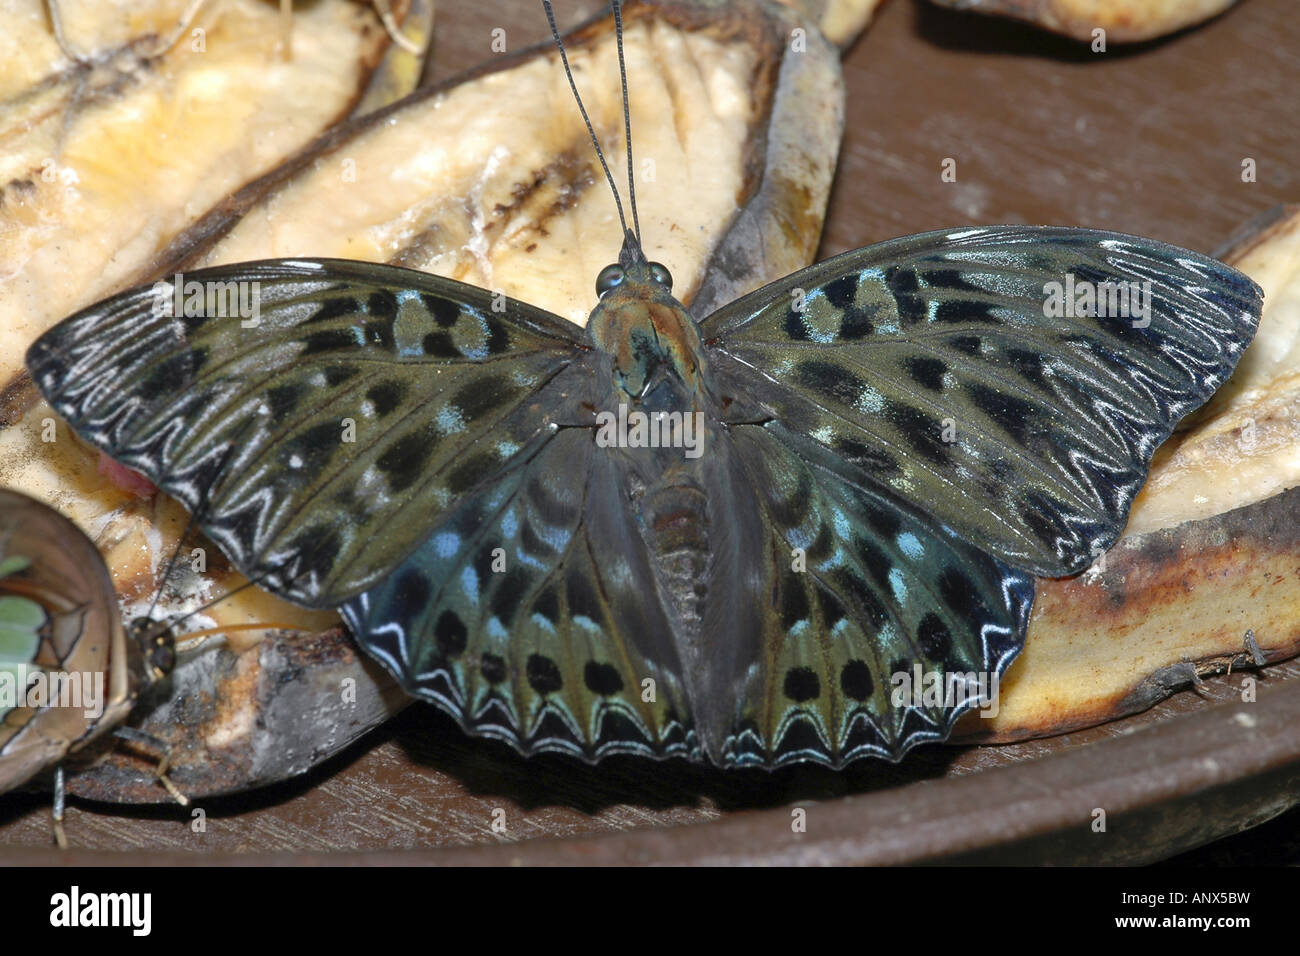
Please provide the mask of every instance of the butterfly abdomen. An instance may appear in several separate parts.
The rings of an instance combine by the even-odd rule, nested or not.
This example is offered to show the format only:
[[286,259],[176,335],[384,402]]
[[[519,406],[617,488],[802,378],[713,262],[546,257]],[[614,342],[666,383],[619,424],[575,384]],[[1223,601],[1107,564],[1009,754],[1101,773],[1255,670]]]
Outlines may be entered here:
[[633,496],[634,505],[638,511],[645,541],[656,567],[661,585],[671,601],[677,618],[690,626],[697,626],[702,617],[702,605],[707,596],[707,572],[709,560],[708,496],[693,476],[683,470],[672,469],[660,481]]

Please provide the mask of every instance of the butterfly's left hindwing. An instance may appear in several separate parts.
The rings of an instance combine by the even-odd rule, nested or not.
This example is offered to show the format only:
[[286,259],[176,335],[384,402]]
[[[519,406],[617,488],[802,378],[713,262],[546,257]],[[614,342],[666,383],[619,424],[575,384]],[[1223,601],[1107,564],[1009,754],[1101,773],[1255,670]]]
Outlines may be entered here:
[[[185,274],[180,294],[169,285],[126,292],[77,314],[38,338],[28,353],[28,368],[45,396],[82,436],[117,460],[142,472],[184,502],[242,572],[305,606],[335,606],[386,577],[455,504],[521,455],[531,454],[559,426],[578,420],[590,381],[582,330],[549,313],[471,286],[406,269],[339,260],[282,260],[216,268]],[[252,309],[220,318],[211,304],[234,289]]]
[[654,575],[621,493],[627,482],[616,457],[595,445],[590,429],[564,429],[526,461],[519,462],[459,504],[446,522],[390,577],[340,608],[347,623],[413,694],[432,700],[472,731],[505,740],[522,752],[557,751],[592,760],[615,753],[661,756],[697,754],[672,627],[653,584]]
[[893,492],[928,511],[963,537],[1013,565],[1051,577],[1086,567],[1117,538],[1155,450],[1183,416],[1204,402],[1227,377],[1255,333],[1262,293],[1247,277],[1212,259],[1154,241],[1107,232],[1045,227],[992,227],[915,235],[860,249],[805,269],[730,304],[701,321],[701,330],[721,395],[747,399],[797,432],[807,434]]

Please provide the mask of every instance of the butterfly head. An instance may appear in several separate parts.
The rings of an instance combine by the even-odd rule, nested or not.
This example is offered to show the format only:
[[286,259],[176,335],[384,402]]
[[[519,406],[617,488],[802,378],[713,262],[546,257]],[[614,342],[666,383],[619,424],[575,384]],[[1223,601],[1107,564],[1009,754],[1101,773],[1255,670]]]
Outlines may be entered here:
[[143,618],[138,618],[127,623],[128,651],[128,663],[132,676],[138,687],[150,686],[162,680],[174,669],[176,662],[175,642],[169,622]]
[[625,230],[625,235],[618,262],[605,267],[598,275],[596,282],[596,292],[600,298],[624,285],[641,283],[648,286],[651,293],[660,290],[671,295],[673,281],[670,271],[660,263],[647,260],[635,235],[629,230]]

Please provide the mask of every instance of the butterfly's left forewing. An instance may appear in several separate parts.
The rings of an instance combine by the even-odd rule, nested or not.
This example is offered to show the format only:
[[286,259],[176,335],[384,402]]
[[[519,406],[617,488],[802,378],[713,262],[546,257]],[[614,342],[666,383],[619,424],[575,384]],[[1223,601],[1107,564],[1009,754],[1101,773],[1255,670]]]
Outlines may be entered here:
[[[91,307],[43,334],[28,352],[28,368],[45,396],[85,439],[181,499],[240,570],[286,597],[308,606],[334,606],[376,584],[422,543],[448,510],[519,457],[535,454],[560,426],[581,420],[591,378],[582,330],[549,313],[465,284],[405,269],[340,260],[276,260],[199,271],[182,276],[178,292],[169,284],[127,292]],[[232,289],[250,309],[226,314]]]

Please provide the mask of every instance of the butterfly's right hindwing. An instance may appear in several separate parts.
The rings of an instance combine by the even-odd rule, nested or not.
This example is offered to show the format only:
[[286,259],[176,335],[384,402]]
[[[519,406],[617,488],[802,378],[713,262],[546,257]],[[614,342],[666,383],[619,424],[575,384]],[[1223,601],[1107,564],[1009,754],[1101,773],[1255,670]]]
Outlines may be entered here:
[[732,697],[734,721],[721,761],[726,765],[778,766],[807,760],[838,767],[867,755],[897,760],[918,743],[945,739],[961,713],[996,701],[999,680],[1020,649],[1033,596],[1033,578],[995,559],[891,493],[817,443],[777,422],[735,426],[729,431],[735,458],[755,492],[762,545],[750,555],[751,573],[710,583],[713,589],[750,587],[761,635],[759,664],[742,686],[711,690]]
[[241,264],[185,274],[183,290],[241,285],[255,315],[218,318],[169,314],[169,285],[125,293],[82,311],[41,336],[28,353],[28,368],[44,395],[84,438],[117,460],[142,472],[186,504],[240,570],[290,599],[309,606],[333,606],[376,584],[416,548],[459,500],[550,436],[553,426],[577,419],[590,379],[582,330],[549,313],[471,286],[405,269],[339,260],[288,260]]

